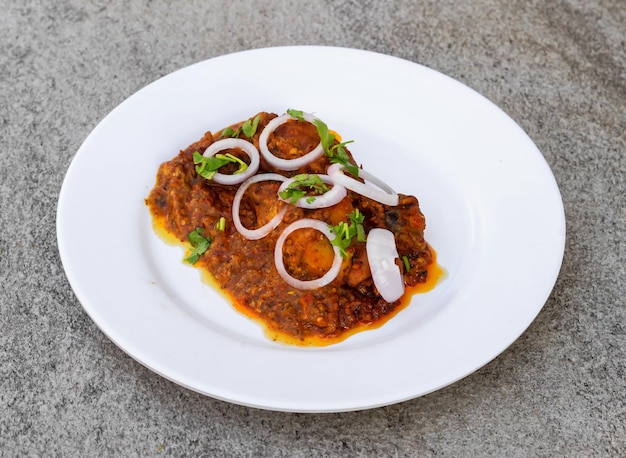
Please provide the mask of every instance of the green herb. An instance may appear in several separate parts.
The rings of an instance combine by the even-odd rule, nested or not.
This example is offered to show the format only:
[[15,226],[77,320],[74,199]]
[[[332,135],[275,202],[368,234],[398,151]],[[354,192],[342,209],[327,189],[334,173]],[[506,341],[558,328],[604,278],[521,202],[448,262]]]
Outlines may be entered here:
[[230,153],[224,154],[217,154],[212,157],[206,157],[195,151],[193,155],[194,164],[196,164],[196,172],[201,176],[211,181],[213,177],[221,167],[229,163],[235,163],[239,164],[238,170],[234,172],[235,175],[246,170],[248,166],[245,162]]
[[344,166],[349,173],[356,177],[358,177],[359,168],[351,162],[351,159],[344,145],[354,142],[352,140],[335,144],[336,138],[329,130],[327,125],[322,120],[315,120],[313,123],[317,128],[321,143],[325,153],[328,156],[331,163],[338,163]]
[[322,121],[317,119],[312,122],[316,126],[320,140],[320,141],[325,152],[328,156],[331,156],[331,149],[334,144],[335,140],[335,135],[331,134],[327,125]]
[[408,257],[405,255],[403,255],[402,258],[402,260],[404,264],[405,270],[407,273],[410,272],[411,268]]
[[[328,188],[318,175],[314,174],[298,174],[293,177],[294,181],[282,191],[279,194],[282,199],[289,200],[291,204],[295,204],[298,200],[307,194],[307,190],[311,190],[318,194],[322,194],[328,191]],[[310,196],[305,200],[309,203],[315,200],[315,196]]]
[[248,167],[248,163],[247,165],[244,161],[237,157],[229,153],[225,154],[217,154],[214,156],[218,159],[234,163],[239,164],[239,168],[232,174],[238,174],[244,172]]
[[287,109],[287,114],[300,121],[305,121],[304,116],[304,112],[300,110],[291,109]]
[[345,258],[347,255],[346,249],[348,248],[351,242],[351,238],[349,234],[349,225],[344,222],[340,222],[339,224],[334,226],[330,226],[330,230],[335,234],[335,238],[331,242],[331,244],[338,247],[342,258]]
[[366,242],[366,237],[364,229],[362,224],[365,218],[363,214],[357,209],[350,213],[349,217],[352,224],[356,229],[357,241],[362,242]]
[[215,157],[206,157],[202,155],[197,151],[193,153],[193,160],[196,165],[195,169],[198,174],[203,177],[209,180],[213,178],[218,169],[230,161],[225,160]]
[[261,118],[259,114],[253,119],[249,119],[242,124],[237,130],[229,127],[222,130],[220,137],[229,137],[238,138],[242,133],[251,140],[258,128],[259,123]]
[[250,139],[253,137],[257,130],[260,119],[260,115],[258,115],[252,120],[248,119],[242,126],[241,129],[246,136]]
[[[354,141],[349,141],[336,143],[336,137],[330,131],[326,123],[316,118],[313,123],[317,129],[320,140],[325,153],[329,158],[331,163],[338,163],[344,166],[349,173],[358,178],[359,168],[351,162],[351,158],[344,146]],[[292,109],[288,109],[286,113],[298,120],[304,121],[304,112],[299,110]]]
[[224,129],[223,129],[220,135],[220,137],[238,137],[239,135],[239,130],[235,130],[229,127]]
[[190,255],[184,260],[191,264],[195,264],[199,259],[200,256],[206,252],[209,248],[212,242],[211,238],[209,236],[205,237],[201,234],[205,231],[200,227],[192,231],[188,235],[188,239],[193,249],[192,248]]
[[362,224],[364,220],[364,215],[357,209],[349,214],[350,223],[342,222],[334,226],[330,226],[330,230],[335,234],[335,238],[331,241],[332,245],[337,246],[339,249],[341,255],[344,259],[347,255],[346,249],[350,246],[352,239],[356,236],[358,242],[365,242],[366,240],[365,232]]
[[219,231],[223,232],[225,229],[226,220],[225,217],[221,216],[216,226],[216,229]]
[[350,157],[345,149],[345,145],[354,142],[352,141],[347,141],[334,145],[331,149],[331,155],[329,155],[330,161],[332,163],[338,163],[344,166],[349,173],[355,177],[359,177],[359,167],[352,163]]

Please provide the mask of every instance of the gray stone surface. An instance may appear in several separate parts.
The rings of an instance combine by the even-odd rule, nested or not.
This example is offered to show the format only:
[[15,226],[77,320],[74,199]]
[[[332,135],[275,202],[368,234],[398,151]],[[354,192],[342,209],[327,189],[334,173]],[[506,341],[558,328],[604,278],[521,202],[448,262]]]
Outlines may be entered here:
[[[0,456],[73,456],[626,456],[626,209],[626,6],[622,0],[507,1],[481,0],[473,2],[435,1],[190,1],[174,5],[164,1],[70,1],[48,2],[0,0]],[[82,310],[65,277],[56,247],[55,212],[60,186],[71,159],[88,133],[110,110],[142,86],[181,67],[222,54],[252,48],[291,44],[339,45],[381,52],[418,62],[456,78],[499,105],[526,130],[544,154],[558,181],[565,205],[568,235],[561,275],[543,311],[517,342],[484,368],[445,389],[408,402],[364,412],[316,415],[268,412],[233,405],[202,396],[167,381],[130,359],[101,333]]]

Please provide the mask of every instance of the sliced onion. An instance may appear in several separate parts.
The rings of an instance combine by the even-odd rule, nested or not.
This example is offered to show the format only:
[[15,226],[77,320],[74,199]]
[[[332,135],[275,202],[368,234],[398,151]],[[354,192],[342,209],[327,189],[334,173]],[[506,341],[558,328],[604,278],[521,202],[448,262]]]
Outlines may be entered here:
[[227,185],[232,185],[241,183],[256,173],[259,167],[260,161],[259,153],[255,146],[251,143],[242,139],[234,138],[227,138],[216,141],[209,146],[202,155],[206,157],[211,157],[223,150],[232,149],[240,149],[249,157],[250,163],[247,168],[243,172],[231,175],[224,174],[217,172],[211,179],[217,183]]
[[[332,179],[327,175],[323,174],[318,174],[323,183],[334,185],[331,189],[323,194],[312,196],[304,196],[292,204],[300,208],[311,209],[316,209],[329,207],[338,203],[348,194],[344,186],[334,183]],[[290,184],[294,182],[296,177],[292,177],[283,183],[278,190],[279,198],[285,202],[291,203],[289,199],[283,199],[280,196],[280,192],[284,191]],[[314,199],[310,203],[306,200],[312,197]]]
[[296,221],[287,226],[281,234],[276,242],[274,258],[276,267],[279,274],[287,284],[295,288],[303,290],[308,290],[320,288],[330,283],[336,278],[340,271],[342,263],[339,248],[333,245],[334,255],[334,259],[330,269],[320,278],[312,280],[300,280],[293,277],[286,271],[283,259],[283,246],[285,241],[290,234],[298,229],[309,228],[317,230],[326,236],[330,240],[334,237],[326,223],[316,219],[305,218]]
[[273,230],[281,221],[288,207],[286,205],[266,224],[256,229],[251,230],[244,227],[240,220],[239,211],[242,198],[248,188],[251,184],[263,181],[285,181],[287,178],[281,175],[273,173],[266,173],[253,176],[243,183],[238,189],[234,198],[232,208],[233,222],[239,233],[249,240],[257,240],[263,238]]
[[386,205],[397,206],[399,201],[398,194],[388,185],[381,180],[364,170],[359,168],[359,176],[365,180],[365,184],[359,181],[343,174],[344,166],[335,162],[328,168],[327,173],[335,183],[340,184],[349,189],[371,199]]
[[[260,152],[268,163],[272,166],[280,170],[287,170],[289,171],[298,169],[322,156],[324,151],[321,142],[312,150],[304,155],[295,159],[283,159],[277,157],[269,151],[267,144],[269,136],[276,128],[290,120],[298,119],[287,114],[285,114],[271,120],[266,126],[259,137],[259,146]],[[317,118],[311,114],[307,113],[303,113],[303,118],[312,124]]]
[[374,228],[368,232],[366,245],[367,255],[373,281],[379,293],[386,302],[391,303],[399,299],[404,293],[404,281],[399,267],[395,263],[395,259],[399,257],[397,250],[394,236],[392,232],[386,229],[378,228]]

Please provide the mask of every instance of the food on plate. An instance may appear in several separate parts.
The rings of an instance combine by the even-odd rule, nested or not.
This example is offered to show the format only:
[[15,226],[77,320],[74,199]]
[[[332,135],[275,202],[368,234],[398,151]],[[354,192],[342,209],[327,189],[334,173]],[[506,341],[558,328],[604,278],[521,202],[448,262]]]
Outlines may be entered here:
[[416,197],[397,193],[371,171],[360,167],[343,140],[315,115],[296,110],[288,110],[282,116],[264,112],[214,133],[206,132],[203,137],[160,166],[155,184],[146,201],[158,233],[186,247],[185,261],[207,273],[211,283],[228,298],[239,311],[261,323],[271,338],[285,343],[303,345],[325,345],[338,342],[359,331],[380,326],[405,305],[420,285],[433,286],[439,274],[432,250],[424,239],[425,220]]

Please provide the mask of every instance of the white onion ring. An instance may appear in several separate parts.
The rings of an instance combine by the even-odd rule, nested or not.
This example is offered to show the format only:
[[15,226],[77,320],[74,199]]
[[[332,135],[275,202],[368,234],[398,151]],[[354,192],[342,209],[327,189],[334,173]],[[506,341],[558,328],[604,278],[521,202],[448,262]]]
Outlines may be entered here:
[[[397,206],[399,202],[399,196],[392,188],[381,180],[364,170],[359,168],[359,176],[365,180],[365,184],[345,175],[343,171],[345,167],[341,164],[335,163],[328,168],[327,173],[336,184],[340,184],[349,189],[371,199],[383,204],[393,206]],[[369,184],[372,183],[375,187]]]
[[279,274],[288,285],[301,290],[310,290],[320,288],[328,284],[334,280],[340,272],[342,261],[338,247],[333,245],[334,255],[334,259],[330,269],[320,278],[306,281],[297,279],[291,276],[286,270],[283,259],[283,245],[288,236],[293,232],[299,229],[310,228],[317,230],[326,236],[330,241],[333,236],[327,223],[318,220],[307,218],[295,221],[286,227],[279,237],[276,243],[274,257],[277,270]]
[[253,176],[246,181],[238,188],[233,201],[232,209],[233,223],[240,234],[249,240],[257,240],[263,238],[273,230],[281,221],[288,208],[286,205],[266,224],[256,229],[251,230],[244,227],[240,219],[239,213],[241,201],[244,194],[247,189],[251,184],[262,181],[285,181],[287,178],[281,175],[273,173],[266,173]]
[[[323,194],[312,196],[303,196],[294,203],[291,204],[301,208],[310,209],[316,209],[329,207],[338,203],[348,194],[344,186],[337,184],[327,175],[323,174],[318,174],[323,183],[334,185],[331,189]],[[280,199],[287,203],[291,203],[291,199],[284,199],[280,196],[280,192],[284,191],[289,185],[295,181],[295,176],[282,183],[278,191]],[[309,197],[315,198],[312,202],[306,202]]]
[[[269,136],[276,128],[290,120],[297,120],[289,114],[282,114],[284,115],[272,119],[264,128],[259,137],[259,146],[260,152],[268,163],[277,169],[290,171],[298,169],[322,156],[324,152],[321,142],[312,150],[304,155],[295,159],[283,159],[277,157],[269,151],[267,144]],[[317,118],[309,113],[303,113],[303,118],[312,124]]]
[[240,149],[249,157],[250,163],[245,171],[237,174],[229,175],[216,172],[212,179],[217,183],[225,185],[232,185],[241,183],[256,173],[259,167],[260,161],[259,153],[255,146],[251,143],[242,139],[236,138],[227,138],[213,142],[202,155],[206,157],[211,157],[221,151],[229,149]]
[[399,299],[404,293],[404,281],[399,267],[395,263],[395,259],[399,257],[393,233],[387,229],[375,228],[368,232],[366,246],[368,261],[375,286],[382,297],[386,302],[391,303]]

